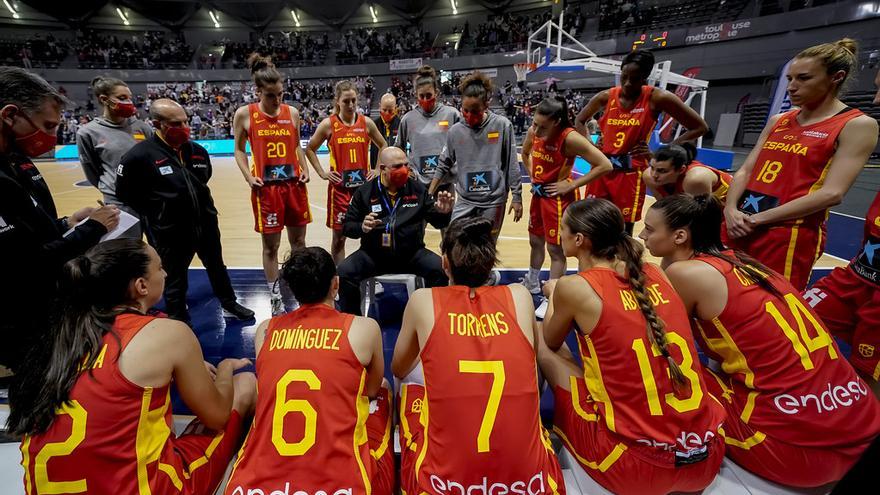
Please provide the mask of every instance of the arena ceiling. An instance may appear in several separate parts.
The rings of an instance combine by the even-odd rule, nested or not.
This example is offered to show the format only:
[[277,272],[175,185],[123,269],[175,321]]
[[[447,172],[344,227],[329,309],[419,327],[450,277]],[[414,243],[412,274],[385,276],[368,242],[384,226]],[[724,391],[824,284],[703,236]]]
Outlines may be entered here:
[[[201,9],[216,10],[254,29],[263,29],[280,15],[288,15],[289,9],[297,9],[329,26],[338,27],[346,23],[351,16],[366,4],[373,4],[409,21],[418,21],[437,4],[448,5],[450,0],[254,0],[247,1],[233,0],[113,0],[81,0],[69,2],[31,0],[17,0],[32,8],[67,24],[82,25],[107,5],[124,7],[136,12],[144,17],[169,28],[182,28]],[[500,12],[515,0],[455,0],[459,3],[473,3],[491,11]]]

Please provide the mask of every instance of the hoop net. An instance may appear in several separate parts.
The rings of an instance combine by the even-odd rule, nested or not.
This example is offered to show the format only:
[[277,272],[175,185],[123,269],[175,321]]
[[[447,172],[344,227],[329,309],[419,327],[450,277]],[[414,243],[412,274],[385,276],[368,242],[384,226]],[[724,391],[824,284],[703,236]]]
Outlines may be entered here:
[[517,82],[526,81],[526,77],[528,73],[536,69],[536,64],[532,63],[517,63],[513,65],[516,75]]

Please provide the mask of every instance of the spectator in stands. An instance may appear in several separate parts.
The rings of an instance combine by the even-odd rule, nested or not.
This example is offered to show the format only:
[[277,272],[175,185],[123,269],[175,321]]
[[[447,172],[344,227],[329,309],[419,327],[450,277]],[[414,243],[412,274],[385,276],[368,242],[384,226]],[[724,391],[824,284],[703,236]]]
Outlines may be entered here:
[[345,217],[343,232],[346,237],[361,240],[361,247],[339,264],[340,287],[339,292],[340,311],[360,315],[360,285],[362,280],[387,273],[410,273],[423,277],[428,287],[441,286],[448,284],[439,256],[424,246],[425,222],[442,229],[449,223],[453,202],[452,195],[444,191],[438,193],[436,203],[421,183],[410,176],[407,156],[400,148],[387,147],[379,154],[379,176],[369,181],[355,191]]
[[[385,93],[380,100],[380,115],[373,120],[382,135],[385,139],[386,143],[394,143],[397,137],[401,119],[398,114],[397,101],[393,94]],[[370,164],[376,164],[379,150],[375,143],[371,143],[370,156]]]
[[[80,128],[76,134],[77,147],[82,168],[88,181],[102,193],[105,204],[115,205],[121,210],[137,216],[137,211],[125,205],[116,197],[117,168],[124,154],[136,144],[152,136],[152,128],[136,118],[137,109],[132,101],[131,91],[125,82],[111,77],[97,77],[92,81],[91,85],[103,108],[103,114]],[[140,239],[142,235],[141,224],[136,224],[125,232],[122,236]]]

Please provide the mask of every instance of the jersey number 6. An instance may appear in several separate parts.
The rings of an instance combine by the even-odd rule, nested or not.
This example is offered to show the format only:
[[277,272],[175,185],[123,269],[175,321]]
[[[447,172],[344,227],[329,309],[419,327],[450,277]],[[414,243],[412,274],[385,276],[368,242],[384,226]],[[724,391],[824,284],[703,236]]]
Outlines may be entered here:
[[[286,372],[276,384],[276,397],[272,424],[271,439],[278,453],[283,456],[302,456],[315,444],[316,436],[317,413],[313,406],[306,400],[300,399],[287,399],[287,389],[291,382],[304,382],[310,390],[321,390],[321,382],[312,370],[293,369]],[[304,416],[304,430],[302,439],[293,443],[286,441],[283,437],[283,428],[285,417],[292,413],[298,413]]]

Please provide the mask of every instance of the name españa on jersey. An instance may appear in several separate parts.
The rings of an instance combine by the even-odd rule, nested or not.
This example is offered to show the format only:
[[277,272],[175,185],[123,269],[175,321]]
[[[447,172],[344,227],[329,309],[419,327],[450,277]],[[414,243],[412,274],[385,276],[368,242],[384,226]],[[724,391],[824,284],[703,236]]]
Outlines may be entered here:
[[[790,143],[778,141],[773,141],[767,140],[761,148],[772,151],[782,151],[782,152],[795,154],[803,156],[807,156],[809,147],[798,143]],[[785,135],[783,139],[797,139],[796,136]]]
[[300,326],[292,329],[288,328],[274,329],[270,337],[269,351],[278,350],[309,350],[313,349],[322,350],[339,350],[338,342],[342,333],[342,329],[328,328],[303,328]]
[[[634,293],[631,289],[627,289],[619,291],[624,310],[627,311],[639,311],[639,306],[638,301]],[[665,304],[669,304],[670,301],[664,297],[659,288],[659,284],[656,283],[646,287],[647,292],[652,303],[655,307]]]
[[608,125],[620,127],[637,127],[641,125],[641,121],[635,117],[623,118],[608,118],[606,122]]
[[477,337],[486,338],[508,334],[509,330],[508,324],[504,321],[505,315],[499,311],[499,312],[477,315],[470,313],[448,313],[450,335],[455,335],[469,337]]
[[366,138],[362,136],[346,136],[337,138],[337,144],[363,143],[366,143]]
[[553,162],[553,159],[551,155],[546,153],[542,153],[538,150],[533,150],[531,155],[533,156],[531,157],[537,158],[543,160],[547,162]]
[[257,136],[292,136],[290,129],[284,128],[280,128],[276,129],[257,129]]

